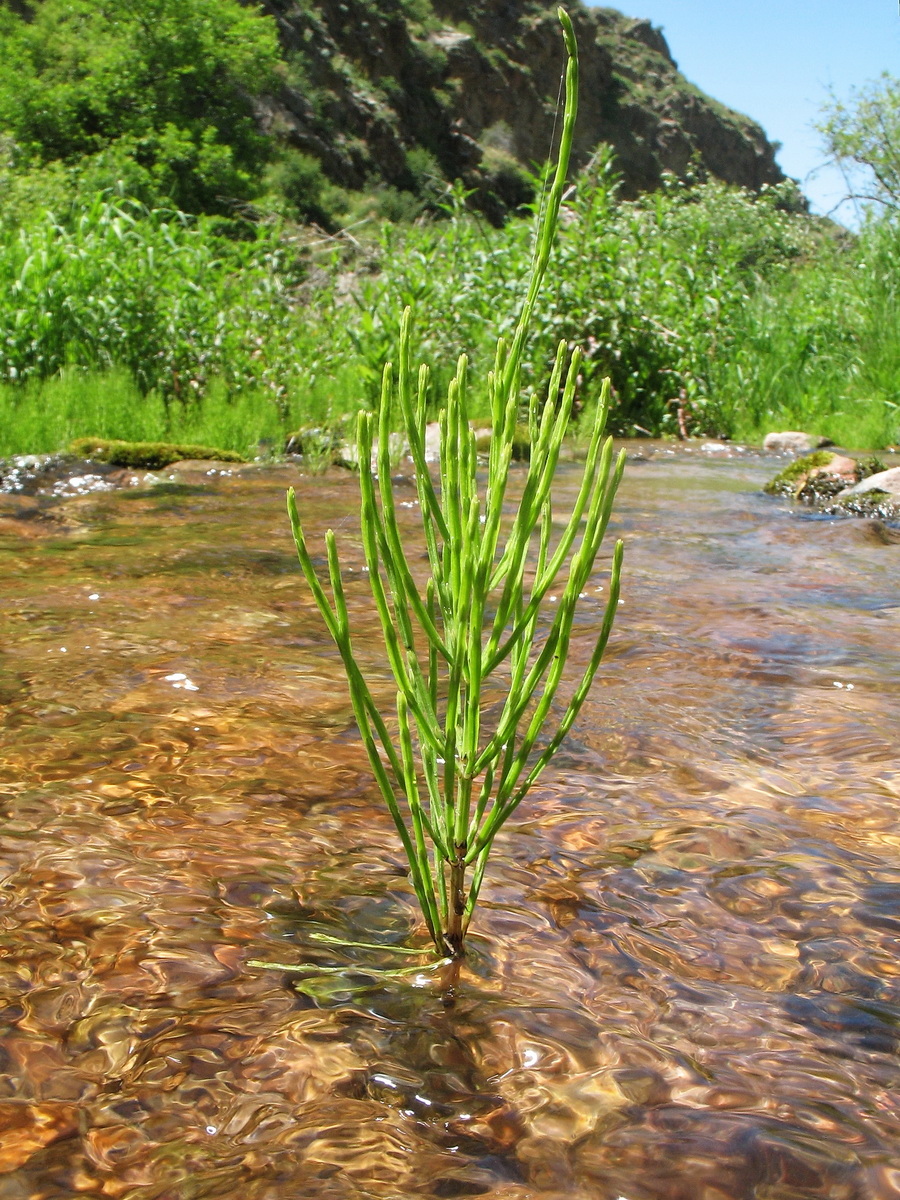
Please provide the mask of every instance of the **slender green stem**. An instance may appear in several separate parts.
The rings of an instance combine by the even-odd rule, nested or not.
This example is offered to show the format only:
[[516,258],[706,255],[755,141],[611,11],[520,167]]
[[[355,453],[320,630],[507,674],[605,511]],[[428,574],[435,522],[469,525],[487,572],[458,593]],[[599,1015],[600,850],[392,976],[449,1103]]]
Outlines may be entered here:
[[[590,660],[554,728],[554,712],[564,681],[576,610],[606,531],[624,460],[613,461],[611,440],[603,437],[609,402],[609,382],[604,383],[578,492],[561,532],[555,535],[551,491],[580,380],[580,352],[560,342],[543,402],[533,393],[527,402],[532,454],[511,520],[507,514],[507,493],[517,421],[522,402],[520,379],[525,345],[536,299],[547,270],[567,175],[577,103],[578,60],[571,20],[559,9],[567,53],[565,110],[556,169],[537,232],[531,278],[511,343],[500,338],[487,386],[493,428],[485,480],[482,485],[470,419],[468,359],[461,355],[439,416],[440,452],[437,487],[424,457],[428,370],[412,368],[410,309],[402,315],[397,369],[384,367],[379,412],[359,414],[358,449],[363,544],[375,608],[381,625],[387,658],[398,688],[396,735],[391,736],[355,656],[334,533],[326,533],[329,597],[309,554],[293,491],[287,502],[300,564],[345,667],[354,712],[373,774],[399,834],[424,922],[439,954],[461,958],[494,839],[556,752],[582,708],[606,647],[618,602],[623,543],[615,545],[606,609]],[[429,572],[423,587],[417,581],[393,496],[391,442],[394,412],[400,413],[413,466]],[[490,728],[486,717],[493,704],[500,708]]]

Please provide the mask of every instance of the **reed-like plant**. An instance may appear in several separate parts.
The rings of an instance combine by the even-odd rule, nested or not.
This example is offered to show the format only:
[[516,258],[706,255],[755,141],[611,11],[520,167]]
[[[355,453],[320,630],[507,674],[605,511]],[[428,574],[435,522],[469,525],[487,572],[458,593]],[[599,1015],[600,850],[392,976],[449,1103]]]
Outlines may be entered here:
[[[494,366],[486,379],[493,425],[488,462],[482,473],[470,422],[467,359],[461,356],[440,417],[440,480],[432,479],[424,444],[429,373],[411,362],[411,312],[406,308],[401,323],[398,368],[384,367],[379,412],[359,414],[358,449],[363,544],[372,590],[397,688],[396,724],[380,710],[355,654],[335,535],[326,533],[330,598],[312,563],[293,490],[288,493],[288,507],[301,566],[346,670],[352,704],[373,771],[408,858],[411,880],[430,936],[441,955],[460,958],[493,842],[559,747],[583,705],[606,647],[618,601],[623,542],[615,546],[605,609],[589,661],[554,723],[553,711],[571,644],[574,618],[605,533],[624,464],[624,452],[614,462],[611,438],[602,438],[610,391],[605,382],[577,496],[559,534],[554,523],[551,489],[574,399],[581,355],[560,342],[545,400],[533,393],[527,402],[532,451],[514,516],[505,511],[513,442],[522,402],[521,366],[533,308],[547,269],[565,184],[577,106],[578,64],[574,31],[567,13],[559,9],[567,56],[565,108],[556,170],[538,226],[530,284],[511,343],[498,341]],[[398,405],[414,469],[429,570],[423,582],[405,550],[391,484],[391,415]]]

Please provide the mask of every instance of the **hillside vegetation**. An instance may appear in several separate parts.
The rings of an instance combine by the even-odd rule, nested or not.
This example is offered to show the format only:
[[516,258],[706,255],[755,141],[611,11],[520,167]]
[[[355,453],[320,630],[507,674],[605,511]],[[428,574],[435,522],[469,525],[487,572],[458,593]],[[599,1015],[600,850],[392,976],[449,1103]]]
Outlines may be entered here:
[[[261,7],[225,0],[23,0],[0,11],[0,126],[6,138],[8,206],[17,194],[25,206],[46,195],[60,205],[87,189],[117,184],[149,206],[167,204],[189,212],[258,215],[273,212],[334,225],[363,210],[394,218],[436,206],[445,183],[460,179],[495,222],[531,195],[530,169],[546,160],[556,117],[562,57],[553,8],[527,0],[465,4],[450,0],[267,0]],[[614,147],[626,196],[658,186],[663,172],[700,173],[754,189],[783,180],[761,128],[703,95],[679,74],[660,31],[611,10],[575,7],[584,83],[575,151],[577,166],[586,164],[601,141]]]
[[[487,371],[495,337],[511,324],[530,262],[534,221],[556,108],[560,55],[549,9],[521,3],[389,0],[329,4],[274,0],[259,9],[229,0],[34,0],[0,12],[0,380],[0,453],[55,450],[77,436],[208,441],[246,454],[260,443],[278,450],[298,427],[332,422],[376,400],[382,363],[394,353],[401,309],[412,303],[421,355],[435,366],[435,395],[462,349],[471,355],[475,375]],[[897,294],[900,240],[891,217],[869,223],[859,239],[808,217],[795,185],[783,179],[761,129],[703,96],[678,74],[659,31],[607,9],[576,10],[585,82],[574,181],[548,287],[541,299],[528,365],[541,383],[560,337],[586,348],[578,403],[590,409],[604,374],[613,377],[615,432],[753,437],[774,426],[807,426],[844,444],[881,446],[897,440],[900,397]]]

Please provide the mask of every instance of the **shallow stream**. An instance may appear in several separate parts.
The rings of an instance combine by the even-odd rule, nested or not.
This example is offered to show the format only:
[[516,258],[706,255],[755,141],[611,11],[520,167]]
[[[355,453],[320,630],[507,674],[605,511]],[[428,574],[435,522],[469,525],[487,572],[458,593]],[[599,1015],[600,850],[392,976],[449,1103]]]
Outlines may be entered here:
[[[897,532],[871,521],[812,518],[758,492],[779,464],[746,453],[655,450],[630,463],[612,531],[626,539],[624,600],[599,679],[566,746],[498,842],[453,1005],[433,972],[385,973],[409,962],[380,951],[340,948],[318,936],[400,945],[420,936],[401,857],[363,758],[337,660],[297,568],[284,508],[284,487],[295,483],[314,543],[330,523],[339,532],[349,595],[373,677],[392,695],[361,571],[355,479],[346,472],[303,478],[293,466],[209,476],[201,468],[156,486],[59,485],[48,496],[0,498],[0,996],[0,1200],[348,1200],[472,1196],[501,1200],[883,1200],[900,1196],[900,676],[900,544]],[[583,606],[577,654],[587,656],[603,601],[603,569]],[[247,968],[247,959],[307,964],[301,976]],[[563,509],[578,476],[564,469],[556,495]],[[414,490],[398,485],[415,536]]]

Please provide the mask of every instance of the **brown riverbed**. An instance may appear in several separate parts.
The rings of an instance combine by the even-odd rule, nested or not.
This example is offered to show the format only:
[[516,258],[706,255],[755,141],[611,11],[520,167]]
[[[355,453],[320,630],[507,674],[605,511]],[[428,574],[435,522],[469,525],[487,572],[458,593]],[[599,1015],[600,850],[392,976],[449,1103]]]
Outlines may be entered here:
[[[329,523],[338,530],[366,660],[392,695],[367,601],[350,474],[304,479],[293,466],[208,477],[200,468],[160,486],[57,486],[54,495],[0,498],[0,790],[2,794],[0,918],[0,1199],[291,1200],[480,1196],[501,1200],[883,1200],[900,1196],[900,682],[900,551],[896,531],[869,521],[812,518],[758,493],[779,463],[749,454],[663,452],[629,465],[613,531],[627,539],[624,600],[601,675],[567,746],[499,840],[453,1007],[432,972],[387,973],[404,961],[380,951],[341,948],[317,938],[422,944],[400,854],[365,765],[338,665],[296,565],[284,510],[284,487],[296,484],[314,541]],[[587,655],[604,593],[586,599],[578,654]],[[307,964],[300,977],[248,969],[248,958]],[[564,469],[557,492],[562,507],[577,478]]]

